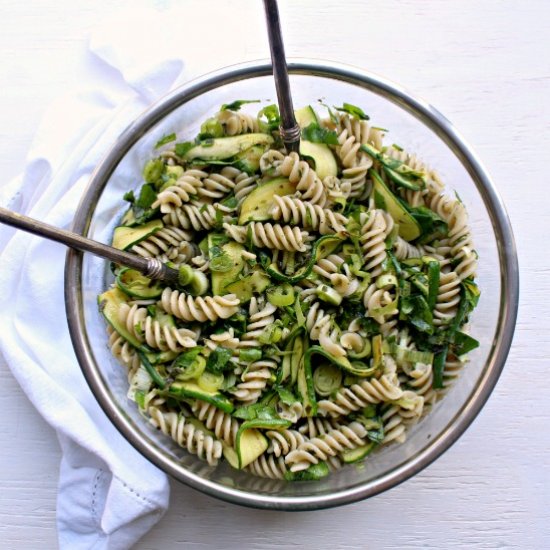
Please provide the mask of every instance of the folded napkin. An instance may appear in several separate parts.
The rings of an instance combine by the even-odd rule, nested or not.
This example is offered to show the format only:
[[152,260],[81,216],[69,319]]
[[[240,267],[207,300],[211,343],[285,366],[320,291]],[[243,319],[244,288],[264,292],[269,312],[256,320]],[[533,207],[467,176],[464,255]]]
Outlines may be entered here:
[[[57,432],[63,453],[60,474],[57,508],[59,543],[61,548],[127,549],[155,524],[168,507],[169,485],[166,476],[131,447],[113,426],[95,401],[82,375],[73,351],[67,327],[63,293],[65,247],[3,226],[0,230],[0,286],[2,290],[0,301],[0,348],[7,364],[37,410]],[[179,36],[170,26],[169,13],[135,8],[113,16],[93,33],[90,48],[95,64],[101,71],[100,88],[69,94],[53,104],[41,123],[22,174],[2,190],[0,204],[59,227],[69,228],[77,205],[94,168],[121,131],[153,101],[189,75],[179,57],[183,49],[167,40],[167,36]]]

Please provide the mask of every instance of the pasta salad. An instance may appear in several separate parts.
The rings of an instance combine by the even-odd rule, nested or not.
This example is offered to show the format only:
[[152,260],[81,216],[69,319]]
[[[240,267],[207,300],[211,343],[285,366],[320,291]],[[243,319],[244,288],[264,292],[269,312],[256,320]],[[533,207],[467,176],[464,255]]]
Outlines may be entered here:
[[279,135],[279,112],[274,104],[252,113],[254,100],[228,103],[204,123],[193,141],[179,141],[176,133],[162,137],[143,169],[143,186],[124,195],[129,207],[113,234],[113,246],[148,258],[153,256],[179,270],[180,284],[174,289],[123,266],[112,266],[116,281],[97,299],[108,326],[110,351],[128,369],[129,395],[149,422],[181,446],[214,466],[221,460],[259,476],[292,481],[320,479],[343,465],[361,461],[379,446],[404,442],[408,428],[430,410],[459,373],[467,353],[479,345],[464,328],[480,296],[475,280],[477,258],[461,198],[448,194],[438,174],[420,159],[386,140],[387,130],[372,125],[368,115],[359,107],[345,103],[340,107],[323,106],[324,118],[311,105],[295,111],[302,132],[299,152],[286,153]]

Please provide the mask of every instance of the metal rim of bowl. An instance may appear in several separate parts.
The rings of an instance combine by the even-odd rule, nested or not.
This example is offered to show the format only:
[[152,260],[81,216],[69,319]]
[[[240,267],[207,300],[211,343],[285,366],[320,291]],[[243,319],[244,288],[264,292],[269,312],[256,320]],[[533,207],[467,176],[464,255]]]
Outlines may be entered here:
[[[447,144],[471,176],[487,208],[496,235],[501,275],[501,299],[497,332],[486,364],[476,389],[447,428],[433,439],[430,445],[404,464],[369,483],[323,495],[290,497],[252,493],[217,484],[177,466],[150,444],[136,434],[127,418],[123,415],[109,397],[109,389],[94,361],[85,331],[81,289],[82,271],[82,253],[70,249],[67,253],[65,272],[65,299],[70,335],[82,371],[99,404],[118,430],[139,452],[164,471],[180,481],[205,493],[233,503],[260,508],[286,510],[313,510],[347,504],[376,495],[404,481],[420,471],[446,451],[462,434],[475,418],[487,400],[501,373],[511,345],[517,313],[519,294],[519,277],[516,249],[510,222],[498,192],[475,154],[448,120],[428,103],[415,97],[399,86],[371,73],[335,62],[306,59],[291,59],[288,63],[289,74],[327,77],[363,87],[384,97],[405,110],[426,125]],[[77,209],[72,230],[83,235],[88,233],[93,209],[113,171],[132,145],[153,126],[177,107],[197,96],[222,85],[245,79],[272,75],[272,68],[270,62],[260,61],[235,65],[198,78],[178,88],[160,100],[133,122],[120,136],[95,171]]]

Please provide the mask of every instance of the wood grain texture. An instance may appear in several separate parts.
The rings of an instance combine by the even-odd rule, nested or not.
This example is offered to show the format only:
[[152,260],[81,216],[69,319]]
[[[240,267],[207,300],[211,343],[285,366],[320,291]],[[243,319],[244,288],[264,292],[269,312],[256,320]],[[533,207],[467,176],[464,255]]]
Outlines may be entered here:
[[[301,513],[268,512],[245,509],[214,500],[173,482],[170,511],[137,546],[140,550],[182,548],[280,548],[550,548],[550,401],[546,395],[550,365],[550,325],[548,307],[550,265],[546,243],[549,226],[547,157],[550,152],[550,3],[546,1],[390,0],[383,2],[309,0],[279,1],[287,55],[333,59],[363,67],[397,81],[434,104],[462,131],[491,173],[510,214],[518,246],[521,274],[520,310],[515,338],[504,373],[486,407],[461,439],[446,454],[413,479],[384,494],[364,502],[329,511]],[[87,34],[99,20],[123,2],[109,0],[40,2],[2,1],[3,29],[0,38],[0,79],[2,86],[0,109],[0,170],[6,182],[19,172],[40,117],[48,103],[67,88],[97,81],[99,72],[86,52]],[[3,412],[0,422],[0,540],[7,549],[56,548],[55,507],[59,450],[54,433],[35,412],[2,361],[0,368],[0,405]],[[191,49],[181,52],[184,59],[200,57],[202,70],[268,55],[260,1],[179,2],[214,35],[232,36],[230,41],[210,41],[199,54]],[[166,9],[172,2],[156,1],[158,9]]]

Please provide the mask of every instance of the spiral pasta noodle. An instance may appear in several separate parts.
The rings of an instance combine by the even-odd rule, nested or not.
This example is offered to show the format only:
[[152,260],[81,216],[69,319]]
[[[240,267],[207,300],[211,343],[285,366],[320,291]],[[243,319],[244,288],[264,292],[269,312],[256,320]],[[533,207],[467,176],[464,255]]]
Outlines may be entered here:
[[165,288],[161,297],[161,304],[165,311],[185,321],[196,321],[201,322],[210,321],[214,321],[220,318],[225,319],[236,313],[240,302],[238,298],[232,294],[221,296],[194,297],[170,288]]
[[216,114],[216,118],[221,124],[224,130],[225,135],[232,136],[246,133],[259,132],[259,127],[257,118],[249,114],[238,111],[234,111],[227,109]]
[[285,474],[288,470],[284,457],[276,457],[272,455],[262,455],[247,466],[247,470],[257,476],[272,479],[284,479]]
[[392,227],[392,223],[382,211],[378,210],[372,210],[366,215],[362,216],[362,224],[360,241],[362,248],[364,257],[366,264],[364,269],[371,272],[372,276],[376,276],[382,272],[381,265],[386,257],[386,249],[385,240]]
[[165,412],[156,407],[152,406],[147,409],[153,425],[169,436],[182,447],[187,449],[190,453],[195,454],[203,460],[207,461],[210,466],[216,466],[222,454],[222,446],[221,442],[215,439],[189,422],[183,415],[172,412]]
[[342,233],[346,231],[345,225],[348,221],[346,217],[329,209],[323,209],[318,205],[303,201],[294,197],[288,196],[281,197],[276,195],[274,199],[275,206],[272,213],[274,221],[280,220],[293,225],[300,225],[307,229],[317,231],[321,234],[327,234]]
[[208,176],[207,172],[195,169],[189,169],[184,172],[175,182],[167,187],[157,195],[157,199],[152,205],[153,209],[159,207],[162,213],[168,213],[188,202],[198,194],[198,190],[204,185],[204,179]]
[[207,429],[212,430],[217,438],[231,445],[235,442],[236,437],[239,427],[238,421],[233,418],[228,414],[223,412],[211,404],[199,400],[195,400],[191,407],[193,413],[198,419],[204,423]]
[[300,230],[300,228],[287,225],[274,224],[268,223],[253,222],[246,227],[227,224],[224,224],[224,228],[229,235],[236,241],[242,243],[246,242],[249,234],[255,247],[291,251],[306,251],[306,246],[304,240],[308,233]]
[[345,416],[352,412],[371,404],[389,401],[394,401],[398,399],[402,396],[403,392],[391,379],[388,375],[382,375],[380,379],[365,380],[349,387],[340,389],[333,398],[317,402],[320,415],[329,415],[334,417]]
[[161,229],[146,239],[135,245],[131,249],[131,251],[145,258],[158,257],[165,255],[168,257],[173,256],[175,251],[176,254],[193,254],[196,249],[191,242],[193,239],[193,233],[189,231],[184,231],[178,227],[170,226],[166,226]]
[[300,194],[300,198],[313,204],[317,204],[322,208],[325,204],[327,199],[324,185],[315,172],[306,161],[300,160],[299,155],[293,152],[282,160],[278,168],[279,173],[284,176],[288,177],[289,181],[297,184],[297,190]]
[[193,229],[197,231],[209,230],[217,224],[217,211],[214,205],[192,201],[188,204],[184,204],[168,213],[163,218],[164,222],[171,225],[185,229]]
[[286,455],[285,461],[290,470],[295,472],[306,469],[312,464],[317,464],[320,460],[324,460],[341,452],[347,449],[352,449],[365,444],[366,429],[359,423],[353,422],[348,425],[344,425],[327,433],[322,437],[318,437],[304,441],[296,450],[292,451]]

